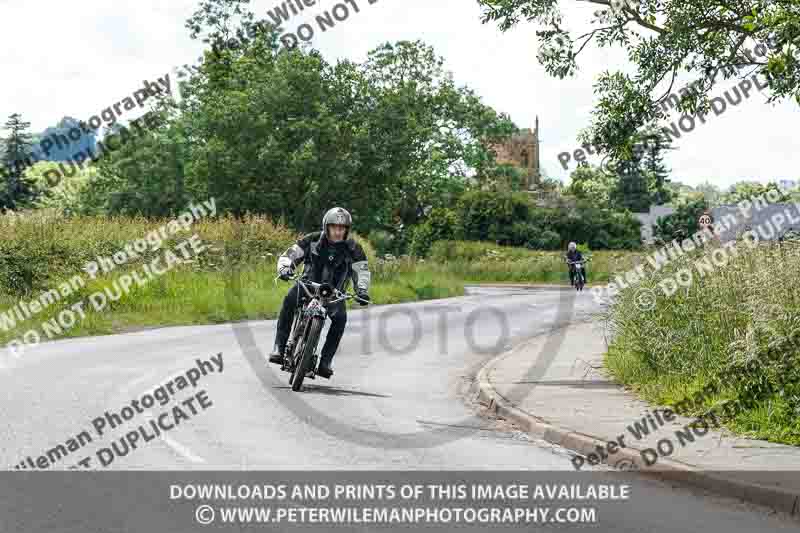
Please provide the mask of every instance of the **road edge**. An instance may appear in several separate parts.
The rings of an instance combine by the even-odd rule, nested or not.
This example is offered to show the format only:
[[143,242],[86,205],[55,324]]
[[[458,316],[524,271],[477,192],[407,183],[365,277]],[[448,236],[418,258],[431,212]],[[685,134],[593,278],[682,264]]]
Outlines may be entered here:
[[[776,488],[709,474],[692,465],[666,458],[659,458],[659,468],[646,467],[637,448],[621,448],[614,455],[620,458],[610,467],[620,465],[619,470],[627,470],[651,477],[682,483],[708,490],[719,495],[735,498],[769,508],[787,515],[800,522],[800,494]],[[537,336],[491,359],[480,368],[470,390],[470,396],[494,415],[509,420],[534,437],[565,448],[585,456],[596,451],[597,446],[605,447],[607,443],[605,439],[559,426],[518,408],[496,391],[490,381],[490,374],[499,362],[525,348],[535,340]]]

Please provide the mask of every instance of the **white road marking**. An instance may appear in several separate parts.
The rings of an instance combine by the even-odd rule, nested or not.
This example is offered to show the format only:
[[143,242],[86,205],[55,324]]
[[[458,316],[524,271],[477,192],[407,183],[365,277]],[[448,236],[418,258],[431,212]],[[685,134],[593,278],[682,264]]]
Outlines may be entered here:
[[[203,463],[207,462],[203,458],[196,455],[187,447],[181,444],[165,434],[163,432],[159,437],[178,454],[188,460],[194,463]],[[153,415],[149,412],[144,412],[144,417],[150,420],[154,420]]]
[[118,394],[126,396],[128,395],[129,391],[133,390],[136,386],[142,383],[152,380],[156,373],[154,370],[130,381],[120,389]]

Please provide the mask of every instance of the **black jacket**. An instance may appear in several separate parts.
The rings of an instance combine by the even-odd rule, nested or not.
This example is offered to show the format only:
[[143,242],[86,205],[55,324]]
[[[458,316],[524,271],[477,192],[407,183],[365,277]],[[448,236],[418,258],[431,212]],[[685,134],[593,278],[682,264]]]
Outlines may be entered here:
[[577,250],[573,252],[568,251],[566,255],[567,259],[572,262],[582,261],[583,259],[581,252]]
[[357,291],[369,292],[371,277],[368,267],[367,258],[361,246],[352,239],[348,239],[337,243],[332,243],[320,232],[314,232],[306,235],[300,239],[279,257],[278,270],[287,266],[296,267],[300,262],[304,262],[304,277],[317,283],[328,283],[340,290],[345,290],[348,280],[352,279],[354,285]]

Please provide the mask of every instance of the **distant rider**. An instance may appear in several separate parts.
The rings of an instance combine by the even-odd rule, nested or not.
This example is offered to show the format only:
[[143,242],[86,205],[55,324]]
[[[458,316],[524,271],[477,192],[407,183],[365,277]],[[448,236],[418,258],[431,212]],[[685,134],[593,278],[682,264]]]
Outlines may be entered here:
[[[576,262],[583,261],[583,257],[580,251],[577,250],[577,246],[575,242],[570,242],[568,245],[568,251],[566,255],[567,260],[571,263]],[[571,285],[574,285],[574,279],[576,271],[574,264],[569,264],[569,271],[570,281]],[[584,277],[583,280],[585,284],[587,282],[586,267],[584,262],[583,275]]]
[[[300,262],[304,263],[303,279],[319,283],[328,283],[340,291],[345,291],[347,282],[352,279],[359,302],[362,306],[368,304],[371,278],[366,256],[361,246],[352,239],[348,238],[352,222],[351,216],[344,208],[334,207],[323,216],[322,231],[305,235],[280,256],[277,267],[280,279],[288,280],[293,274],[295,268]],[[333,374],[331,364],[345,329],[347,319],[345,301],[328,307],[331,324],[322,350],[317,374],[329,379]],[[299,286],[295,285],[288,293],[284,299],[278,322],[275,345],[269,359],[270,363],[281,364],[300,297],[304,294]]]

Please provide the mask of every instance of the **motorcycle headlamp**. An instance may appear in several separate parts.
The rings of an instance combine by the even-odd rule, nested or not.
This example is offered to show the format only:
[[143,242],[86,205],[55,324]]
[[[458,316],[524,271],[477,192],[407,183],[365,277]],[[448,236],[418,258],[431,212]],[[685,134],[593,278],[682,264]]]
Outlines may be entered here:
[[326,283],[324,283],[320,286],[319,291],[321,296],[325,298],[327,298],[333,295],[333,288],[330,284]]

